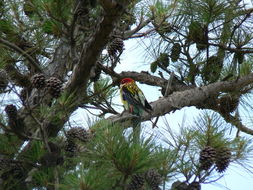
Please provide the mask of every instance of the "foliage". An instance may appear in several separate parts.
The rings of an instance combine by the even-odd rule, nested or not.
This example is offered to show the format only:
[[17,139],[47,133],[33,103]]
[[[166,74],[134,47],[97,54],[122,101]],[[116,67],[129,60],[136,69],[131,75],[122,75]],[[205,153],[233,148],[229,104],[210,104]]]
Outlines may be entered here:
[[[0,5],[0,96],[1,100],[0,121],[0,188],[5,189],[51,189],[56,190],[73,189],[90,190],[117,189],[128,190],[132,187],[136,189],[192,189],[194,185],[200,188],[203,184],[217,182],[227,170],[234,166],[242,166],[249,172],[252,167],[252,121],[244,116],[252,115],[252,45],[252,3],[245,4],[243,0],[191,0],[185,1],[175,0],[171,1],[159,0],[148,1],[144,0],[116,0],[112,1],[100,0],[1,0]],[[161,88],[162,96],[150,104],[153,109],[150,113],[144,112],[139,118],[126,112],[119,114],[119,106],[116,102],[121,79],[130,77],[139,82]],[[180,127],[178,132],[166,122],[162,124],[158,122],[159,118],[187,106],[194,106],[203,111],[193,123]],[[136,63],[136,68],[145,69],[140,72],[133,71],[126,64],[130,50],[126,44],[128,39],[144,46],[145,64]],[[140,122],[154,119],[152,126],[160,127],[147,133],[142,132],[146,126]],[[89,115],[85,118],[86,124],[73,120],[73,116],[83,114]],[[119,72],[121,64],[127,71]],[[167,126],[166,130],[161,129],[160,125]],[[156,131],[161,132],[159,136],[154,135]],[[91,114],[96,118],[91,122]]]
[[[252,150],[251,140],[247,138],[242,137],[228,138],[227,129],[229,126],[215,113],[205,112],[197,117],[192,126],[181,126],[178,134],[172,131],[172,130],[166,122],[167,127],[164,132],[170,136],[165,136],[164,140],[168,147],[172,147],[177,153],[177,157],[181,159],[177,159],[174,168],[176,168],[178,174],[183,175],[183,181],[189,184],[194,182],[209,183],[209,181],[215,181],[219,180],[222,173],[219,174],[215,165],[206,170],[201,169],[200,156],[200,152],[207,146],[213,147],[217,150],[221,149],[225,147],[231,151],[232,155],[230,161],[230,165],[234,163],[242,162],[246,163],[252,153],[250,153]],[[248,155],[242,153],[248,152]]]

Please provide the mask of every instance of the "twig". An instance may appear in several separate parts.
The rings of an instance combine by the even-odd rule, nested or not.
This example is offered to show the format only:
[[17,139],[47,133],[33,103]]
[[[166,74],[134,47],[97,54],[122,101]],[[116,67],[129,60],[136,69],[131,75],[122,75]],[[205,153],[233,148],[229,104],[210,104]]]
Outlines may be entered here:
[[45,132],[46,126],[44,122],[42,123],[35,117],[34,117],[32,113],[30,114],[31,116],[34,120],[34,121],[38,123],[41,133],[42,138],[45,145],[48,151],[51,152],[51,150],[48,144],[48,137],[46,131]]
[[253,130],[249,128],[242,124],[242,123],[238,117],[234,116],[233,116],[230,114],[226,115],[222,114],[222,115],[226,122],[230,123],[234,126],[240,131],[244,132],[248,134],[253,135]]
[[152,122],[152,128],[153,128],[157,127],[158,129],[157,123],[159,119],[159,115],[158,118],[157,116],[154,122],[151,121],[153,120],[149,120]]
[[144,32],[140,33],[136,33],[136,35],[131,36],[127,39],[139,38],[144,37],[151,33],[155,31],[155,29],[153,28],[151,29],[150,29]]
[[174,72],[171,72],[170,77],[167,84],[166,89],[164,96],[167,97],[168,95],[169,93],[170,95],[172,88],[171,90],[172,83],[174,76]]
[[[171,72],[170,77],[167,84],[166,89],[164,96],[167,97],[169,93],[170,95],[171,92],[171,87],[174,76],[174,72]],[[156,125],[159,119],[159,115],[158,118],[157,116],[154,122],[152,122],[152,128],[155,128],[153,127],[158,126]]]
[[233,37],[235,33],[235,32],[243,23],[245,21],[251,16],[252,11],[248,12],[245,16],[239,23],[234,26],[232,31],[231,34],[230,41],[228,47],[230,47],[233,39]]
[[148,34],[153,31],[154,31],[154,29],[146,31],[147,32],[141,33],[139,34],[143,34],[141,36],[135,35],[134,37],[134,33],[135,34],[143,28],[150,23],[151,19],[148,19],[144,21],[142,19],[144,18],[141,18],[140,22],[137,27],[132,30],[128,31],[125,33],[124,34],[124,39],[134,38],[141,37],[142,37]]
[[121,63],[120,62],[120,57],[123,52],[123,50],[116,56],[117,57],[111,56],[110,55],[111,65],[110,69],[113,70],[115,70],[113,69],[117,66],[117,62]]
[[[48,151],[51,152],[51,150],[48,144],[48,141],[47,132],[45,131],[46,127],[44,122],[40,122],[39,119],[38,119],[33,115],[32,110],[33,109],[30,109],[29,105],[27,106],[25,105],[27,109],[29,112],[29,114],[34,121],[39,125],[39,129],[41,133],[42,139]],[[34,135],[34,136],[36,135],[36,131]],[[34,140],[36,138],[34,137],[33,137]]]

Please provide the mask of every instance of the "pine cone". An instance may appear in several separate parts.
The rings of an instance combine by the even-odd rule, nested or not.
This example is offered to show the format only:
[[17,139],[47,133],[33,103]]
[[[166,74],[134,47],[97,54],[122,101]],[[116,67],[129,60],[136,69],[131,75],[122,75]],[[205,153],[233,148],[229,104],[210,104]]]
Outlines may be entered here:
[[71,128],[68,132],[67,130],[67,138],[72,141],[76,139],[77,139],[83,142],[87,142],[89,141],[91,136],[90,132],[89,132],[83,128],[81,127],[73,127],[75,128]]
[[46,79],[46,87],[48,91],[54,98],[58,98],[60,96],[62,87],[62,83],[58,78],[54,77],[50,77],[47,81]]
[[8,82],[7,73],[4,71],[6,70],[0,69],[0,93],[3,92],[5,92],[3,91],[7,88]]
[[198,50],[205,50],[208,46],[208,27],[206,25],[202,25],[201,28],[200,34],[199,34],[195,37],[198,37],[194,39],[196,43],[196,46]]
[[221,173],[225,171],[229,165],[231,157],[231,152],[228,148],[224,147],[222,148],[221,148],[217,150],[216,151],[216,156],[215,163],[217,168],[216,168],[219,173]]
[[74,144],[76,143],[70,140],[67,140],[65,147],[65,150],[67,154],[67,156],[72,157],[76,154],[78,148],[76,144]]
[[150,65],[150,69],[152,73],[155,73],[157,69],[158,63],[156,60],[154,63],[153,61]]
[[46,79],[44,75],[45,74],[40,73],[33,75],[33,77],[31,79],[31,83],[33,88],[42,89],[44,87],[45,87],[46,82],[45,84]]
[[215,82],[219,79],[223,65],[223,61],[218,57],[216,56],[212,56],[208,58],[206,62],[205,62],[201,72],[202,72],[202,78],[206,81],[211,82],[209,83]]
[[14,119],[16,120],[17,116],[17,109],[15,105],[11,104],[10,104],[5,107],[5,111],[9,119],[9,120]]
[[128,190],[141,190],[143,186],[145,181],[144,182],[144,177],[140,174],[134,174],[132,177],[131,182],[128,184],[127,189]]
[[209,146],[206,146],[205,148],[201,150],[199,160],[200,164],[200,168],[204,170],[208,170],[213,164],[215,160],[216,153],[215,149]]
[[31,135],[30,132],[25,131],[25,127],[24,118],[18,116],[17,111],[17,107],[12,104],[5,106],[5,112],[7,113],[8,119],[8,125],[11,129],[17,136],[19,138],[23,140],[28,140],[27,137],[27,136]]
[[155,28],[156,32],[162,36],[164,36],[166,34],[170,33],[172,31],[172,27],[171,24],[165,21],[162,23],[158,26],[158,25],[154,23]]
[[170,63],[169,57],[167,53],[161,53],[157,61],[163,66],[166,68],[169,66],[169,61]]
[[110,57],[115,57],[118,55],[116,54],[121,54],[123,51],[124,43],[122,39],[120,38],[114,38],[110,44],[108,45],[107,50]]
[[181,51],[181,47],[179,43],[175,43],[172,48],[171,50],[171,54],[170,57],[171,55],[171,60],[174,62],[176,62],[179,58]]
[[192,41],[196,43],[196,46],[198,50],[203,50],[207,48],[208,44],[208,29],[206,25],[204,25],[197,21],[192,21],[190,25],[189,26],[189,32],[187,37],[187,41],[190,42]]
[[161,176],[156,169],[149,169],[145,174],[145,179],[151,188],[153,190],[158,190],[160,189],[159,186],[162,182],[162,180]]

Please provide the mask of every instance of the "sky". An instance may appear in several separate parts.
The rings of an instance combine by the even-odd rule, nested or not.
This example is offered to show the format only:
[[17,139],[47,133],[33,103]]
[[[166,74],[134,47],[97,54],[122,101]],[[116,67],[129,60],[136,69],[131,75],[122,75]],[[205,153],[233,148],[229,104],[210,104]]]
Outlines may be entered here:
[[[237,167],[232,164],[224,174],[224,177],[215,183],[202,185],[202,190],[220,190],[224,189],[231,190],[249,190],[253,188],[253,174],[246,173],[242,167]],[[146,59],[147,55],[144,52],[143,47],[139,45],[133,40],[129,40],[125,42],[125,50],[121,58],[121,63],[117,67],[117,72],[124,71],[139,71],[143,70],[145,71],[149,71],[149,66],[150,60]],[[185,117],[187,122],[191,123],[196,116],[201,112],[193,107],[188,107],[170,114],[167,114],[166,117],[172,127],[176,130],[183,122]],[[157,100],[161,94],[156,88],[146,85],[138,84],[144,93],[148,101],[151,102]],[[157,126],[164,125],[163,120],[162,122],[161,118]],[[252,166],[253,164],[253,157],[252,159]],[[141,67],[138,65],[142,65]]]
[[[224,174],[224,177],[219,180],[218,182],[210,184],[202,184],[202,190],[220,190],[224,189],[229,190],[251,190],[253,187],[253,174],[249,174],[243,169],[232,164]],[[148,56],[144,54],[144,49],[133,40],[129,40],[125,42],[125,50],[121,57],[121,63],[117,66],[116,70],[117,72],[126,71],[149,71],[149,63]],[[166,115],[166,117],[172,127],[176,130],[183,122],[185,117],[187,118],[187,122],[193,122],[194,117],[198,116],[199,110],[192,107],[186,108]],[[144,93],[146,97],[149,102],[156,101],[161,95],[160,91],[153,87],[146,85],[138,84]],[[82,121],[86,122],[89,115],[83,110],[78,110],[72,118],[72,119],[81,123]],[[163,121],[160,119],[158,126],[163,125]],[[120,100],[118,97],[118,102],[120,105]],[[140,68],[139,65],[143,65]],[[148,126],[151,123],[147,123]],[[158,128],[154,130],[159,130]]]
[[[202,184],[202,190],[248,190],[252,189],[253,185],[253,174],[248,173],[241,167],[239,167],[234,164],[230,164],[229,168],[225,172],[223,177],[218,181],[214,183],[208,184]],[[121,57],[121,63],[116,67],[116,72],[127,71],[149,71],[149,65],[150,61],[147,60],[147,55],[145,55],[143,49],[137,42],[133,40],[129,40],[125,42],[125,50]],[[166,115],[166,119],[171,127],[176,131],[184,122],[191,124],[201,111],[193,107],[188,107]],[[153,87],[143,84],[138,83],[138,85],[142,90],[146,97],[149,102],[156,101],[161,95],[160,91],[157,90],[157,88]],[[84,110],[79,109],[72,118],[72,120],[78,123],[87,123],[87,118],[91,116]],[[146,130],[150,130],[149,133],[154,134],[152,133],[159,134],[159,128],[155,130],[151,128],[151,122],[145,122]],[[158,124],[159,127],[163,127],[165,125],[163,119],[159,119]],[[119,97],[115,97],[115,101],[117,104],[121,104]],[[253,157],[252,159],[252,167],[253,165]],[[174,182],[178,179],[173,179]],[[123,106],[122,108],[119,112],[123,110]]]
[[[226,171],[221,179],[216,182],[209,184],[202,184],[202,190],[249,190],[253,189],[253,174],[248,173],[246,170],[239,166],[232,163]],[[122,55],[120,63],[116,68],[116,72],[127,71],[149,71],[149,63],[152,61],[150,55],[144,53],[144,47],[137,43],[136,40],[129,40],[125,42],[125,50]],[[166,115],[166,118],[170,125],[174,130],[178,130],[178,127],[184,122],[192,123],[193,121],[198,115],[200,111],[193,107],[189,107]],[[137,84],[141,88],[149,102],[156,101],[161,95],[160,91],[156,88],[143,84]],[[84,122],[87,121],[88,114],[83,110],[79,110],[74,118],[78,119],[79,121],[83,120]],[[162,119],[160,119],[157,126],[163,126],[164,124]],[[115,99],[116,103],[121,104],[119,97]],[[151,125],[150,122],[146,122],[145,125]],[[156,130],[150,133],[156,133],[158,129],[154,129]],[[253,159],[252,157],[251,165],[253,166]],[[148,130],[152,130],[150,127]],[[174,179],[175,182],[178,179]],[[186,117],[186,121],[184,120]]]

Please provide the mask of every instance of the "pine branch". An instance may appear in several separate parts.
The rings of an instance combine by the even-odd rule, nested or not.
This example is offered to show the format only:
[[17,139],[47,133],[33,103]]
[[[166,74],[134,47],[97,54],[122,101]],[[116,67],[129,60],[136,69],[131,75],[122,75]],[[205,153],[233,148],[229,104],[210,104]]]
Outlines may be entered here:
[[91,69],[96,63],[98,57],[107,43],[108,42],[110,33],[114,30],[114,25],[119,19],[123,13],[125,5],[119,4],[114,1],[106,0],[99,1],[104,9],[104,17],[100,21],[90,39],[83,47],[81,53],[79,61],[76,65],[73,71],[73,74],[71,79],[67,85],[66,91],[70,93],[73,92],[83,92],[87,87],[87,82],[88,82]]
[[19,53],[29,60],[29,61],[32,65],[37,71],[42,72],[41,68],[39,64],[40,63],[36,63],[38,62],[33,58],[25,51],[20,48],[14,44],[2,38],[0,38],[0,43],[4,44],[7,47]]
[[139,24],[133,29],[129,31],[124,32],[124,39],[134,38],[143,37],[149,34],[149,33],[154,31],[156,29],[148,30],[147,31],[137,34],[137,32],[138,32],[143,28],[149,24],[151,20],[152,19],[149,19],[145,20],[141,20]]
[[241,53],[239,52],[248,53],[253,53],[253,48],[251,47],[243,47],[239,49],[237,48],[233,48],[227,47],[227,46],[222,44],[208,43],[208,45],[209,45],[221,48],[223,50],[228,50],[230,52]]
[[[110,75],[114,81],[119,81],[120,79],[129,77],[134,79],[135,80],[148,85],[154,86],[158,86],[163,88],[166,89],[167,81],[168,80],[155,76],[143,71],[140,73],[133,71],[132,71],[117,73],[109,68],[104,66],[100,64],[99,66],[105,73]],[[171,89],[174,91],[181,91],[183,90],[192,88],[192,86],[188,86],[174,76],[173,79]]]
[[[160,116],[180,109],[184,107],[193,106],[199,106],[200,102],[206,101],[209,97],[215,96],[221,92],[240,91],[238,90],[242,89],[253,82],[253,74],[250,74],[237,80],[229,81],[225,81],[213,83],[202,87],[198,87],[180,92],[175,92],[167,97],[160,98],[160,99],[152,103],[153,112],[144,114],[141,119],[143,121],[149,120],[154,117]],[[127,120],[136,119],[133,115],[126,113],[123,114],[109,117],[108,120],[111,120],[113,122],[119,122]],[[239,127],[246,132],[252,133],[252,131],[247,130],[242,126]]]
[[236,117],[231,115],[231,114],[224,115],[224,114],[222,115],[226,122],[230,123],[234,126],[240,131],[244,132],[248,134],[253,135],[253,129],[251,129],[242,124],[242,123],[239,118]]
[[168,81],[165,92],[164,96],[167,97],[168,95],[169,94],[170,94],[172,90],[171,87],[174,76],[174,72],[172,72]]
[[55,76],[60,79],[63,80],[67,71],[66,63],[67,63],[70,61],[74,62],[77,57],[71,57],[71,59],[69,59],[70,45],[71,44],[67,43],[63,40],[61,40],[53,55],[53,59],[45,70],[45,73],[49,76]]

